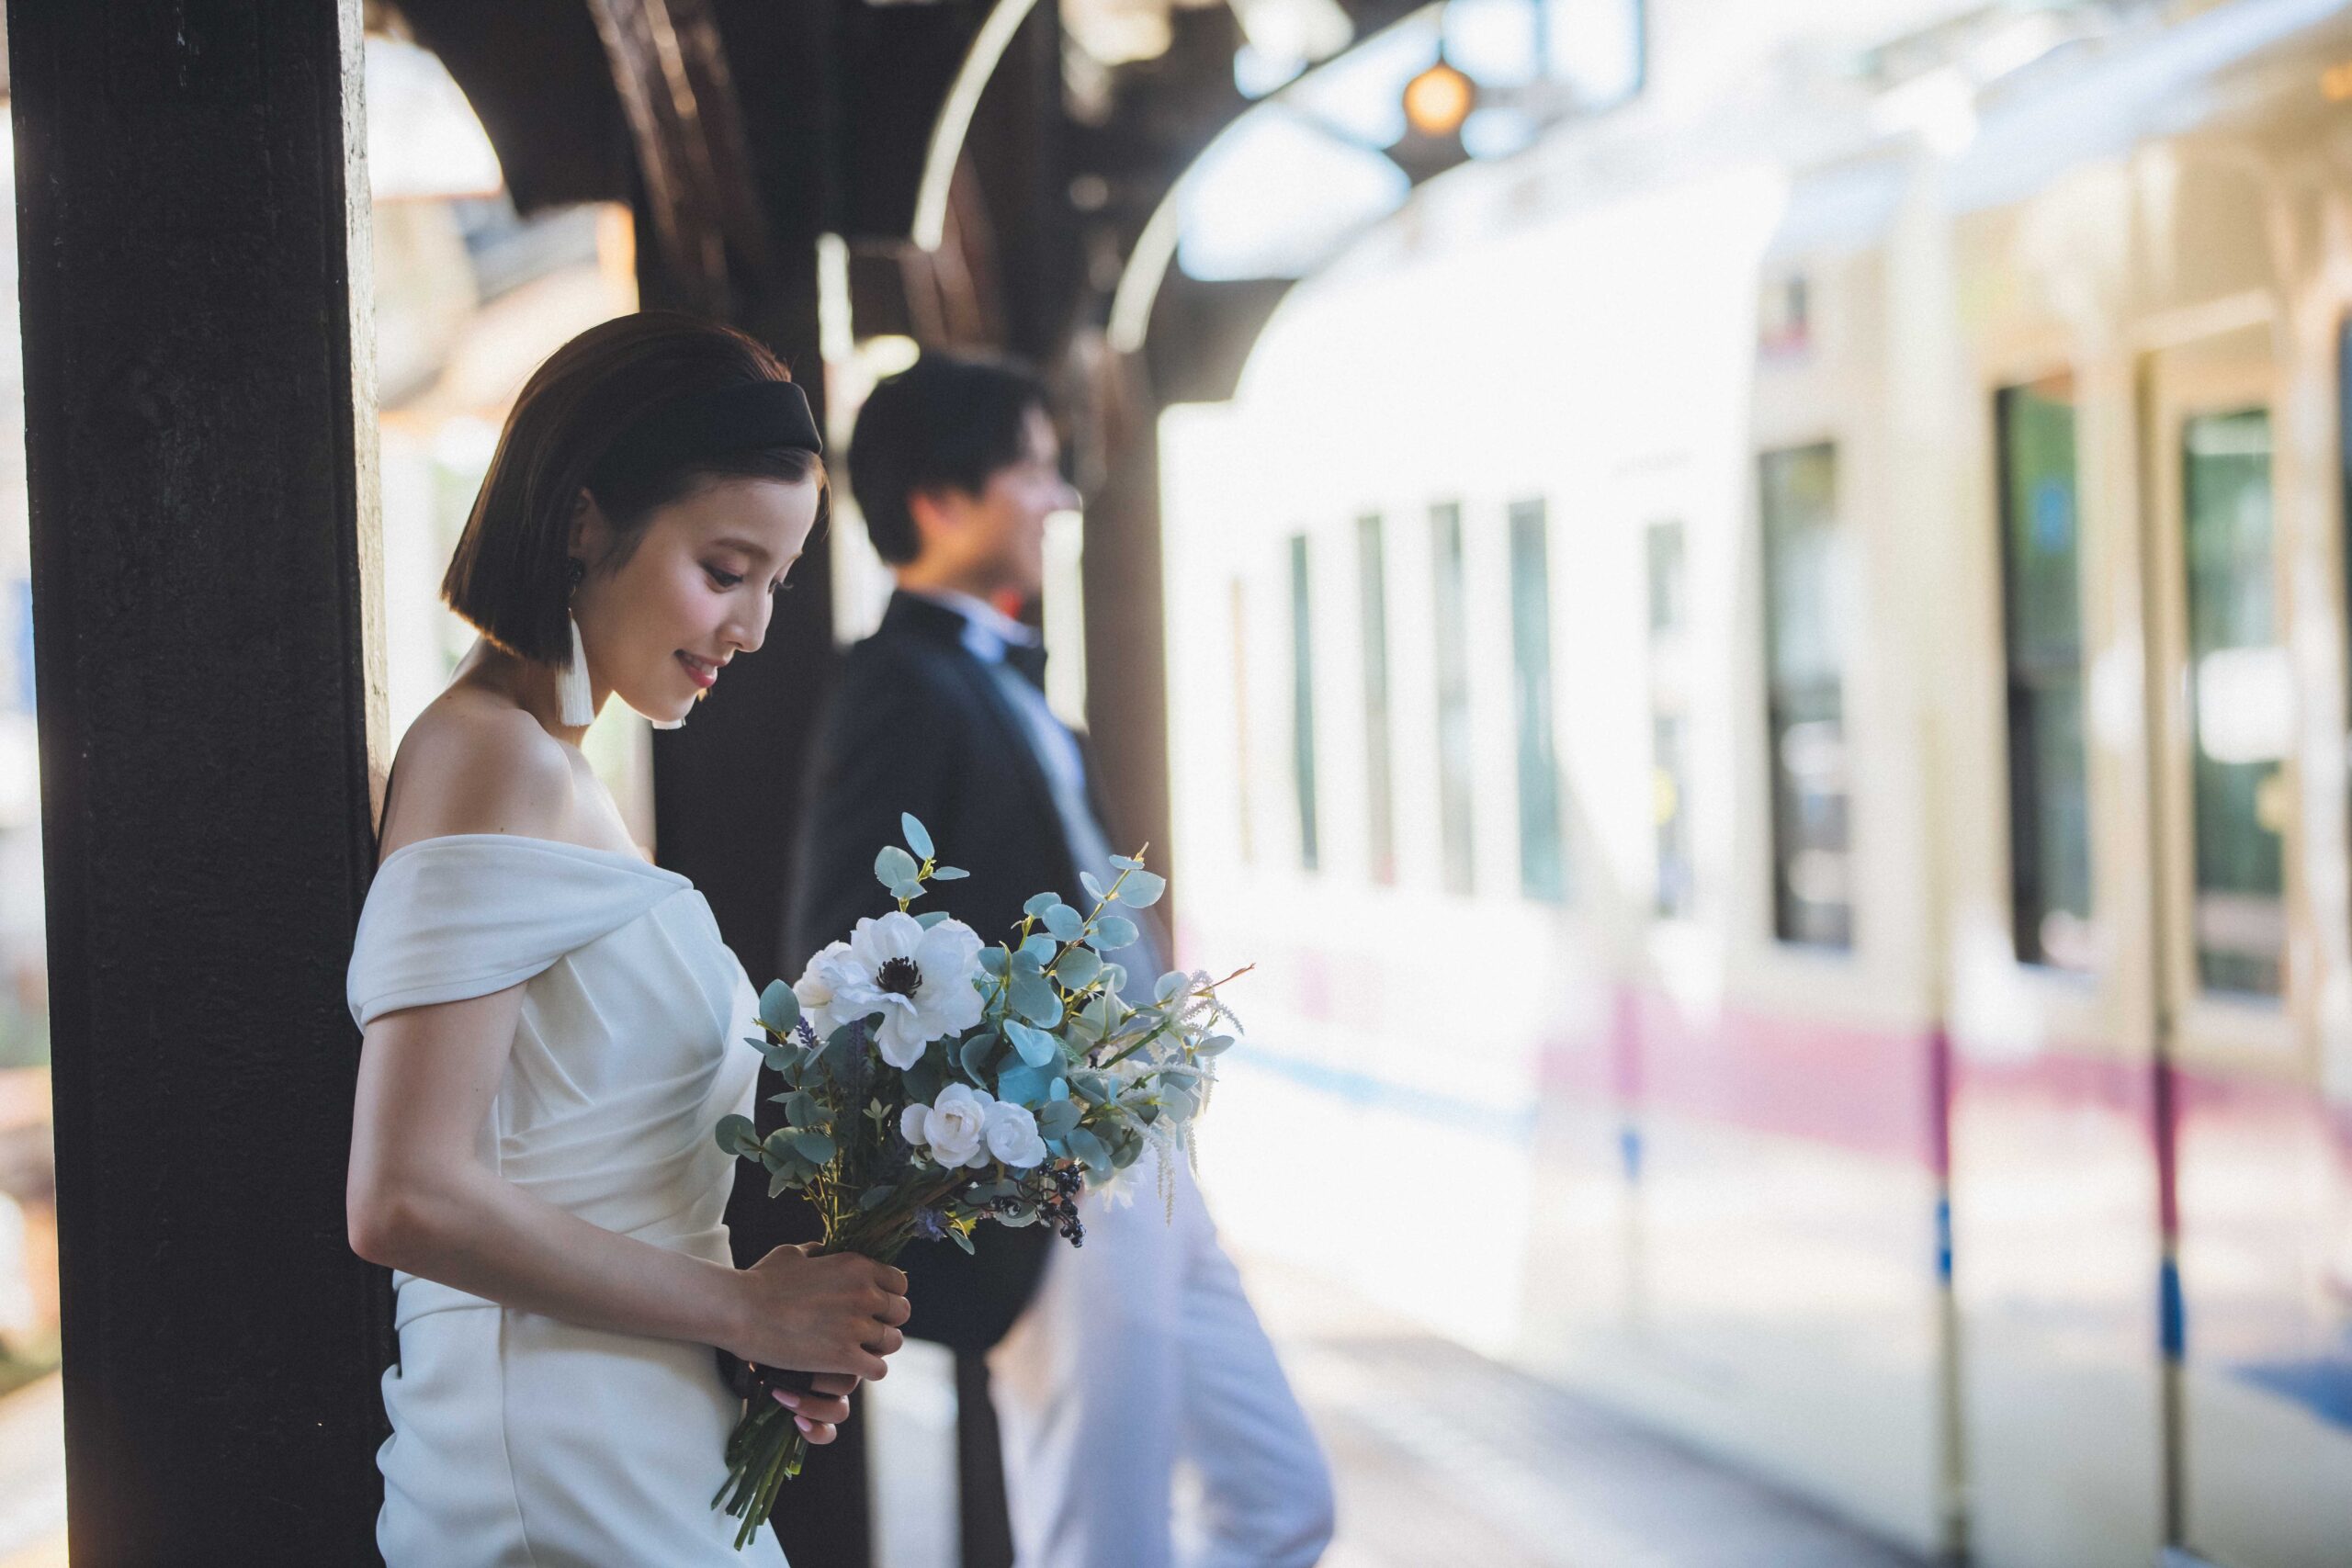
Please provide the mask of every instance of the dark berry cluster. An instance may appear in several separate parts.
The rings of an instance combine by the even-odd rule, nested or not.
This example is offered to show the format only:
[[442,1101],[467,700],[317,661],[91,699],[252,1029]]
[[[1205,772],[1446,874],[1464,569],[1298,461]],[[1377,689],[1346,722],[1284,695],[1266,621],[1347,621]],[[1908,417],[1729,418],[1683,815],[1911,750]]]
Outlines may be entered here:
[[1083,1173],[1075,1163],[1064,1163],[1049,1168],[1053,1190],[1040,1203],[1040,1217],[1043,1222],[1054,1225],[1060,1235],[1075,1246],[1083,1246],[1084,1227],[1077,1209],[1076,1199],[1083,1186]]

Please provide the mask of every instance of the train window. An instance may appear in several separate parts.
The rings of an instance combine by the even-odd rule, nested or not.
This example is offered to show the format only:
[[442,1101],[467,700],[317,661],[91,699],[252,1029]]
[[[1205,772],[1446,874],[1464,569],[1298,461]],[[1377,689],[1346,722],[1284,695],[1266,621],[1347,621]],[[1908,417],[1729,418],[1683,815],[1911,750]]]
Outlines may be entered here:
[[1364,728],[1367,771],[1369,870],[1375,882],[1393,883],[1396,877],[1393,785],[1384,524],[1380,514],[1365,514],[1357,519],[1360,610],[1363,668]]
[[1441,502],[1430,509],[1437,686],[1437,746],[1443,885],[1448,892],[1468,894],[1474,887],[1473,761],[1470,720],[1464,545],[1459,504]]
[[2004,596],[2014,945],[2023,963],[2081,969],[2092,962],[2088,804],[2083,714],[2083,657],[2077,541],[2076,412],[2072,378],[2059,376],[1996,393]]
[[1558,768],[1554,716],[1546,506],[1542,500],[1515,502],[1509,510],[1511,621],[1516,717],[1521,890],[1527,897],[1556,903],[1566,897]]
[[1668,919],[1690,916],[1695,904],[1695,866],[1689,815],[1689,723],[1686,671],[1687,578],[1683,524],[1677,519],[1651,523],[1646,532],[1655,856],[1654,910]]
[[1851,947],[1849,769],[1843,715],[1843,542],[1836,518],[1835,446],[1823,444],[1760,454],[1758,478],[1766,592],[1765,622],[1768,722],[1772,815],[1774,931],[1782,942],[1840,948]]
[[1301,865],[1307,872],[1317,869],[1319,859],[1315,759],[1315,728],[1309,542],[1304,534],[1292,536],[1289,554],[1294,666],[1293,704],[1293,752]]
[[2288,810],[2282,764],[2291,738],[2292,684],[2275,615],[2270,423],[2267,409],[2189,417],[2183,425],[2183,499],[2192,702],[2192,783],[2195,895],[2193,928],[2199,980],[2208,989],[2276,996],[2282,989],[2285,928],[2282,832]]

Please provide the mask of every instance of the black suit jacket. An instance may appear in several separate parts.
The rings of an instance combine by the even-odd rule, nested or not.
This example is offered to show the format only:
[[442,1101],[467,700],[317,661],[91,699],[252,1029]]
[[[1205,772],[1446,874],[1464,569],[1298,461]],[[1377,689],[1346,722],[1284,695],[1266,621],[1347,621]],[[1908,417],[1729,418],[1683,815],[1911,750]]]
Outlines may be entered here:
[[[929,829],[940,863],[967,870],[969,879],[932,884],[914,911],[944,909],[991,943],[1011,940],[1029,897],[1050,889],[1079,907],[1084,895],[1052,793],[1023,721],[990,670],[962,644],[966,620],[954,609],[904,592],[894,594],[878,632],[850,650],[820,727],[787,915],[785,955],[793,976],[827,942],[846,938],[859,918],[881,915],[896,906],[872,870],[877,850],[903,842],[899,814],[910,811]],[[1047,1227],[986,1227],[976,1234],[977,1257],[967,1257],[949,1243],[915,1243],[901,1260],[911,1280],[909,1333],[967,1351],[983,1350],[1001,1337],[1027,1303],[1055,1238]],[[1098,822],[1106,822],[1098,795],[1093,804]]]

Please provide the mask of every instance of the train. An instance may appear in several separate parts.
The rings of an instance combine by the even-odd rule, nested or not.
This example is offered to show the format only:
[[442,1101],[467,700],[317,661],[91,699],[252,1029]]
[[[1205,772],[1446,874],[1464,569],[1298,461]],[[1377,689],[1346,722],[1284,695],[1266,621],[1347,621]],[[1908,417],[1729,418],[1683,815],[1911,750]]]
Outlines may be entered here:
[[1249,1027],[1203,1137],[1204,1180],[1228,1235],[1349,1282],[1399,1314],[1768,1476],[1924,1555],[2007,1568],[2344,1568],[2352,1562],[2352,16],[2333,0],[2239,0],[2213,6],[1983,6],[1829,70],[1804,61],[1735,82],[1703,36],[1736,7],[1654,6],[1650,86],[1629,104],[1432,180],[1288,293],[1253,347],[1230,400],[1171,408],[1160,424],[1179,949],[1193,962],[1258,964],[1233,994]]

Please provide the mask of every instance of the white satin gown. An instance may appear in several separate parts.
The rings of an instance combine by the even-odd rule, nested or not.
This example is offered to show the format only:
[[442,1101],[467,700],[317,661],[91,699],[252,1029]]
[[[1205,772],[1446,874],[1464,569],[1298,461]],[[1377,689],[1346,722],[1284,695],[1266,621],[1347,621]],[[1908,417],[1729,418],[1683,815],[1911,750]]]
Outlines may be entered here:
[[[723,1213],[735,1171],[711,1134],[720,1116],[751,1111],[760,1058],[741,1039],[755,1031],[756,996],[690,881],[631,855],[508,835],[458,835],[418,841],[386,857],[362,910],[346,991],[361,1027],[388,1012],[526,986],[510,1061],[480,1140],[481,1157],[506,1179],[598,1226],[717,1262],[730,1258]],[[626,1564],[785,1566],[768,1530],[738,1554],[734,1521],[710,1505],[725,1475],[723,1447],[741,1404],[721,1384],[709,1347],[583,1328],[396,1271],[399,1361],[381,1381],[393,1433],[378,1453],[386,1490],[377,1537],[388,1568],[618,1568]]]

